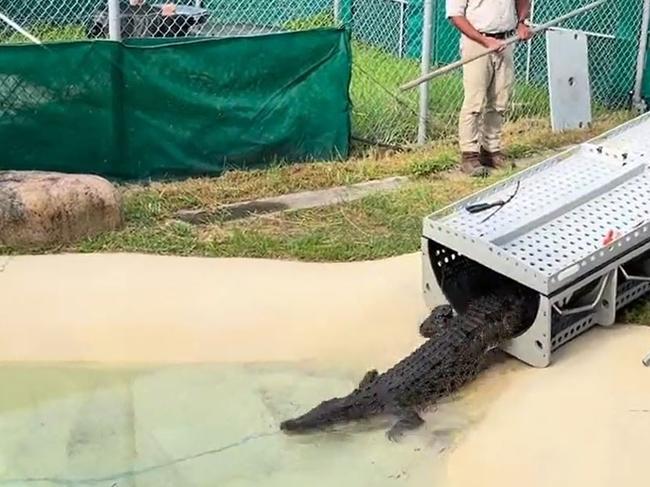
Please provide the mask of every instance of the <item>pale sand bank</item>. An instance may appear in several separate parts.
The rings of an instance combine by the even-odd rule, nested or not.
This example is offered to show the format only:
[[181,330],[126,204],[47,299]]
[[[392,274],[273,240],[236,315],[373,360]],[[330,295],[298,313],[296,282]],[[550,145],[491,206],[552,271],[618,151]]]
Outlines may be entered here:
[[[0,258],[0,361],[14,363],[0,367],[4,393],[0,398],[0,485],[61,485],[61,481],[91,479],[95,485],[113,485],[115,475],[119,486],[374,486],[392,485],[513,486],[646,485],[650,469],[646,460],[650,435],[650,370],[641,366],[641,357],[650,350],[650,329],[633,327],[594,330],[561,350],[551,368],[539,371],[507,359],[461,393],[461,397],[426,414],[427,426],[398,446],[385,441],[382,429],[315,436],[299,439],[274,434],[278,421],[323,399],[347,392],[367,368],[390,366],[420,343],[416,325],[426,312],[421,297],[419,255],[411,255],[378,262],[324,265],[233,259],[220,260],[123,255],[60,256]],[[215,453],[253,433],[272,434]],[[51,364],[82,361],[103,363],[93,367]]]

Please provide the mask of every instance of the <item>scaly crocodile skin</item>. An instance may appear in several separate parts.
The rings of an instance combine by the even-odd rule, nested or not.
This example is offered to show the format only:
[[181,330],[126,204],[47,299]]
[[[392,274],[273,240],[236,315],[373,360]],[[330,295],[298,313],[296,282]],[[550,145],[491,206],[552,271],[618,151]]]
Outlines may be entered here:
[[347,396],[326,401],[300,417],[283,422],[280,428],[286,432],[306,432],[325,428],[337,424],[387,414],[395,416],[399,419],[388,433],[390,439],[398,439],[404,431],[417,427],[424,422],[417,413],[423,408],[452,393],[471,380],[483,369],[486,353],[501,342],[522,333],[531,323],[536,309],[537,295],[514,284],[505,284],[483,296],[470,300],[462,314],[451,317],[432,333],[432,337],[410,355],[382,374],[372,371],[367,374],[358,387]]

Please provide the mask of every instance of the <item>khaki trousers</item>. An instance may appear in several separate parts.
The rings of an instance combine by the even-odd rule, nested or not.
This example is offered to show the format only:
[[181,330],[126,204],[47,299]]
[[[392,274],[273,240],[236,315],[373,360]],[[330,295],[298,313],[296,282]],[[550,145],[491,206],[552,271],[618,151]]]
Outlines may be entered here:
[[[490,152],[496,152],[501,150],[501,138],[504,115],[508,105],[514,81],[514,46],[510,45],[504,52],[487,55],[463,66],[464,101],[459,118],[459,140],[461,152],[478,152],[481,146]],[[485,51],[484,47],[462,35],[461,44],[461,57],[464,59]]]

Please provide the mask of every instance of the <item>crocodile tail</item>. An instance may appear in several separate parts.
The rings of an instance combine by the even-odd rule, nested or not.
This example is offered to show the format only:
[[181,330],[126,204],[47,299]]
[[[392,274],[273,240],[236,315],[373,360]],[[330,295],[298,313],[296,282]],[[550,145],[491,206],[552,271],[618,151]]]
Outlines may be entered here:
[[296,418],[284,421],[280,426],[281,430],[286,432],[297,433],[308,432],[325,428],[359,418],[360,414],[359,405],[354,406],[351,402],[351,396],[340,398],[334,398],[323,402],[306,413]]

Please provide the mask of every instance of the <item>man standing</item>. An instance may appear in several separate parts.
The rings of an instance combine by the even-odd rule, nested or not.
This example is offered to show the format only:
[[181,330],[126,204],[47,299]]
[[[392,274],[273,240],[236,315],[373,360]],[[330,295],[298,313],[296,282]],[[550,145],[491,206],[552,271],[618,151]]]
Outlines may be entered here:
[[465,173],[478,177],[488,176],[490,168],[502,169],[508,166],[502,154],[501,138],[504,114],[508,104],[514,80],[514,45],[506,46],[504,41],[516,33],[520,40],[529,40],[533,34],[527,23],[530,10],[530,0],[447,0],[447,16],[461,33],[461,57],[465,59],[490,49],[497,48],[496,52],[464,65],[463,77],[464,89],[464,100],[459,119],[459,139],[461,154],[461,168]]

